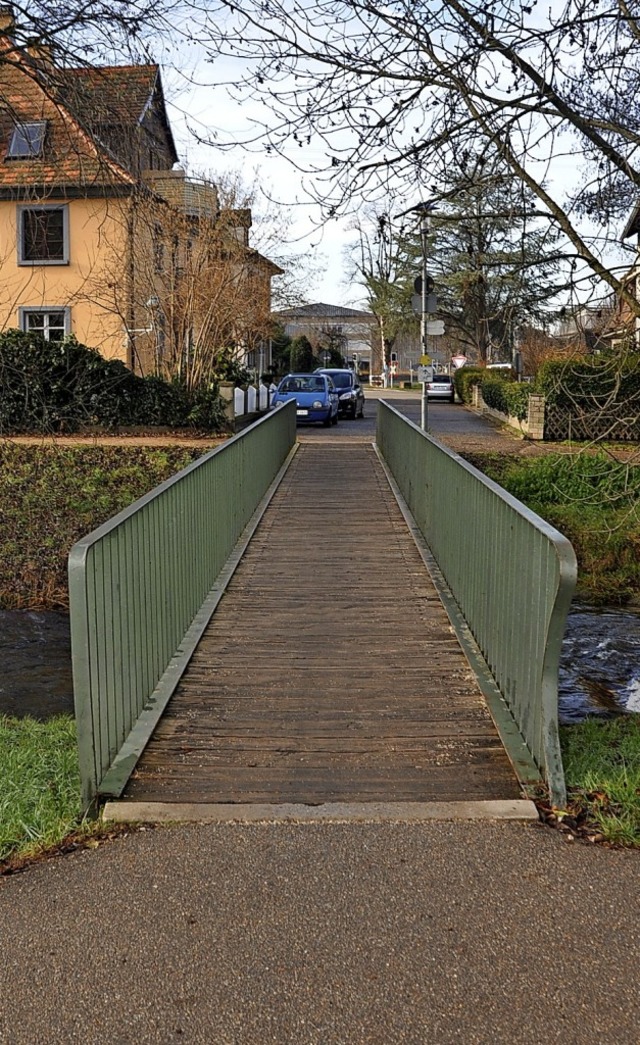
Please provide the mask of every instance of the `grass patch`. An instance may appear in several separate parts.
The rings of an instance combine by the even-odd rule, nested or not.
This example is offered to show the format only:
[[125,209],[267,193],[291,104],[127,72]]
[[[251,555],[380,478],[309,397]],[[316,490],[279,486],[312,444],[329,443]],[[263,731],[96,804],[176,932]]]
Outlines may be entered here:
[[75,722],[71,716],[56,716],[44,723],[30,718],[19,719],[0,716],[0,862],[14,855],[33,856],[44,850],[55,846],[79,825],[81,805]]
[[573,454],[549,454],[542,457],[522,459],[511,455],[480,454],[466,455],[468,460],[555,527],[572,542],[578,562],[577,598],[593,605],[620,605],[640,595],[640,466],[617,461],[604,453],[577,453]]
[[596,839],[623,846],[640,846],[640,721],[637,715],[625,715],[608,721],[590,718],[579,724],[561,728],[561,742],[566,781],[569,794],[569,815],[576,825],[580,825],[582,834],[591,832]]
[[198,448],[170,447],[159,449],[130,446],[81,446],[65,448],[53,446],[28,446],[0,442],[0,502],[3,508],[3,524],[0,536],[0,608],[66,608],[68,604],[67,560],[72,544],[206,452]]

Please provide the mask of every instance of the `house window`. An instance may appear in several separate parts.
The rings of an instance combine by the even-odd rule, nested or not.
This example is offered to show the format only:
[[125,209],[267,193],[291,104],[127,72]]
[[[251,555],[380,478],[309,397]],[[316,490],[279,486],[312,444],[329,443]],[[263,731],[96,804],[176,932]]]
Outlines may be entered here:
[[33,122],[17,124],[14,128],[10,138],[5,159],[15,159],[32,158],[42,155],[46,129],[46,121]]
[[23,307],[19,309],[20,329],[26,332],[34,332],[40,334],[48,341],[60,341],[71,332],[71,325],[70,308],[53,308],[39,307],[35,308]]
[[42,206],[23,206],[18,208],[18,256],[19,264],[68,264],[69,259],[68,206],[40,205]]

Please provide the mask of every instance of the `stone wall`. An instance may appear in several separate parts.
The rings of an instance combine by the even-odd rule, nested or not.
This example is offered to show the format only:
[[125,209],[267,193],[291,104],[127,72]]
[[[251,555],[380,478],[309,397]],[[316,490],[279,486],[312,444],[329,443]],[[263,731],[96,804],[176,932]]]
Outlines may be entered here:
[[545,406],[545,397],[538,394],[533,394],[529,397],[528,414],[526,422],[515,417],[489,407],[484,401],[479,385],[473,385],[472,390],[472,405],[486,415],[514,429],[524,438],[535,440],[544,440]]

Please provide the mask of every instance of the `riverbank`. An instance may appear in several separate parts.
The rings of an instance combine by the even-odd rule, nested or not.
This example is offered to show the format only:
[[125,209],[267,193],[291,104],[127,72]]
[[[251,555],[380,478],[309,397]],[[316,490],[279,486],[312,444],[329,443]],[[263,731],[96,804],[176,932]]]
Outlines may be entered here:
[[200,442],[160,443],[133,442],[129,439],[97,445],[95,441],[69,444],[56,440],[19,442],[6,440],[0,443],[0,502],[3,508],[3,526],[0,535],[0,609],[52,609],[68,607],[67,559],[72,544],[209,450],[211,445]]

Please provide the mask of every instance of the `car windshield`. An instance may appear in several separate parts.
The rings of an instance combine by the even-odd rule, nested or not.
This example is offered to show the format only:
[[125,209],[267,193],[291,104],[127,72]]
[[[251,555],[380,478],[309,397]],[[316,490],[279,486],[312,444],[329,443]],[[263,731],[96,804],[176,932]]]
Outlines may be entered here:
[[434,375],[432,379],[432,383],[438,383],[449,384],[452,380],[450,376],[444,375]]
[[321,377],[312,375],[299,375],[297,376],[290,376],[283,380],[280,386],[279,391],[283,393],[308,392],[325,392],[325,379]]
[[353,382],[351,374],[347,373],[344,374],[340,373],[335,373],[331,375],[334,383],[338,389],[346,388],[350,388]]

